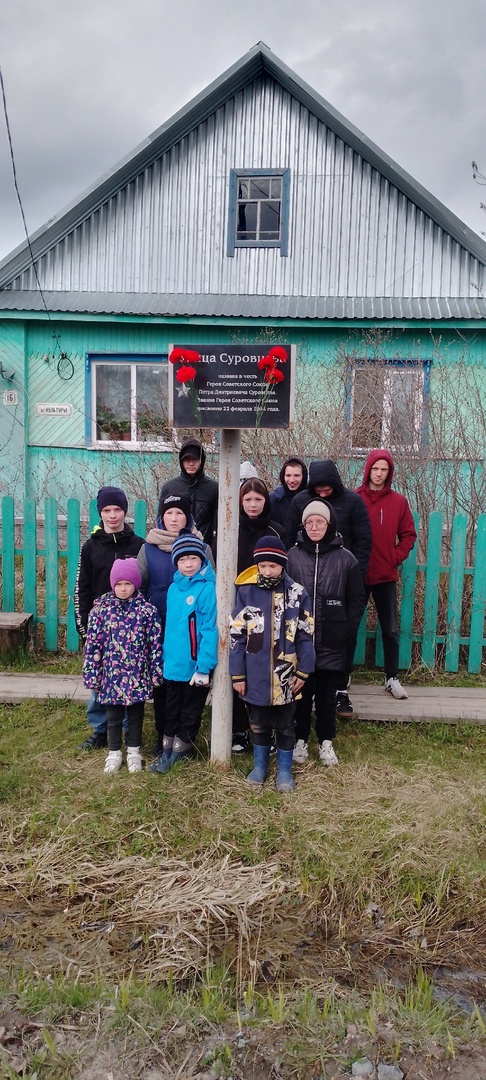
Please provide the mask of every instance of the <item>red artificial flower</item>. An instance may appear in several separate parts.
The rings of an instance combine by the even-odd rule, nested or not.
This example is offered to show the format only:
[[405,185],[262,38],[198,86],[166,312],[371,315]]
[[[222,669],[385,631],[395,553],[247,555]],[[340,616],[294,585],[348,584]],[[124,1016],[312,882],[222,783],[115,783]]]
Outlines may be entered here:
[[277,346],[270,348],[268,356],[274,362],[286,362],[288,357],[288,353],[284,348]]
[[261,371],[274,366],[274,362],[272,358],[267,354],[258,361],[257,366]]
[[201,356],[197,351],[193,350],[185,350],[184,357],[185,362],[192,364],[197,363],[201,361]]
[[195,368],[190,365],[182,365],[176,372],[176,381],[183,384],[191,381],[195,379],[197,373]]
[[275,384],[284,381],[285,376],[282,371],[277,368],[270,368],[265,373],[265,380],[270,384]]
[[169,362],[174,364],[180,360],[184,360],[186,354],[184,349],[178,347],[174,348],[169,356]]

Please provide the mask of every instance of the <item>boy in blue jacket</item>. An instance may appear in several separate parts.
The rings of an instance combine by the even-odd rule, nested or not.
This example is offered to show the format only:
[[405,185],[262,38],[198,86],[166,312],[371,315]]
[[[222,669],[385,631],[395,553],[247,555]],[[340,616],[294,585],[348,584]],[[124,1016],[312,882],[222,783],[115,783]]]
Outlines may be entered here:
[[172,544],[172,560],[177,569],[167,594],[167,611],[163,649],[164,679],[166,684],[165,729],[163,737],[163,753],[150,767],[150,771],[165,774],[180,760],[195,755],[194,746],[208,692],[210,675],[216,664],[218,637],[216,621],[216,601],[215,572],[206,557],[206,546],[200,538],[187,530],[182,530]]
[[250,705],[250,723],[254,752],[254,768],[247,778],[249,784],[260,785],[266,780],[273,732],[277,749],[277,768],[276,787],[278,791],[289,792],[295,790],[291,771],[295,735],[294,716],[297,698],[308,677],[314,670],[313,620],[310,601],[305,589],[286,573],[287,557],[284,545],[280,537],[268,535],[258,541],[254,550],[255,565],[238,575],[236,601],[231,620],[230,667],[233,688]]

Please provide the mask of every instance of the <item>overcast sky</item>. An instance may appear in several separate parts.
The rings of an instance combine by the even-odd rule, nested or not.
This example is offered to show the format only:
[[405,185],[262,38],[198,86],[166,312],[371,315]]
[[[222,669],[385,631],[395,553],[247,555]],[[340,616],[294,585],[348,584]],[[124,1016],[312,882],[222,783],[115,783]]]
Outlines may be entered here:
[[[178,0],[12,0],[3,4],[0,16],[0,56],[20,191],[30,233],[46,222],[260,40],[351,121],[478,233],[486,227],[486,216],[479,205],[486,193],[472,181],[471,162],[474,158],[486,172],[486,98],[484,68],[486,33],[486,3],[482,0],[248,0]],[[25,239],[14,191],[3,113],[0,117],[0,259]]]

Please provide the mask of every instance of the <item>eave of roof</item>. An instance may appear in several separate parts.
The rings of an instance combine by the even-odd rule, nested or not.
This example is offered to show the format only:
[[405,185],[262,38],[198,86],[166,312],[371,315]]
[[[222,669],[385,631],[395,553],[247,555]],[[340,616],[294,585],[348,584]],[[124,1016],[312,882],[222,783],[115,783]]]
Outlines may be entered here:
[[[422,186],[285,64],[264,43],[260,42],[155,131],[112,169],[30,237],[33,258],[38,259],[187,134],[205,120],[235,94],[263,73],[269,75],[400,191],[473,256],[486,266],[486,242]],[[6,286],[32,264],[29,248],[26,241],[0,262],[0,289]]]
[[486,320],[486,298],[437,298],[269,296],[229,294],[182,294],[87,292],[45,292],[7,289],[0,292],[0,312],[38,313],[47,318],[45,304],[50,315],[67,313],[91,316],[132,316],[172,320],[193,318],[325,321],[375,320],[394,321],[471,321]]

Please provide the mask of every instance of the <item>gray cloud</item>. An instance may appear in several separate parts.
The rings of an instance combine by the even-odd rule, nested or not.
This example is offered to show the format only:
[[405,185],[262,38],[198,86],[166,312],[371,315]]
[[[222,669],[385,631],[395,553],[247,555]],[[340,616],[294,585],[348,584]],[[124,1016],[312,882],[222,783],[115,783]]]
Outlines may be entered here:
[[[394,0],[369,0],[365,6],[361,0],[302,0],[297,8],[294,0],[249,0],[243,5],[221,5],[213,0],[188,0],[176,6],[172,0],[102,0],[85,0],[82,7],[74,0],[16,0],[2,16],[1,56],[20,188],[30,232],[64,207],[260,39],[342,113],[478,232],[486,223],[479,206],[483,193],[472,181],[470,162],[473,157],[486,168],[486,109],[483,68],[486,9],[480,0]],[[24,240],[22,226],[13,190],[4,126],[0,117],[0,258]]]

